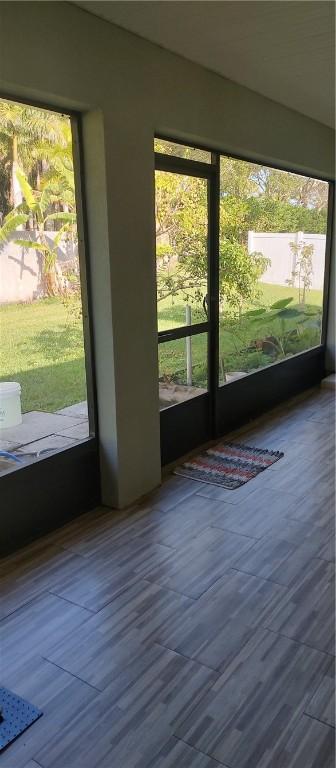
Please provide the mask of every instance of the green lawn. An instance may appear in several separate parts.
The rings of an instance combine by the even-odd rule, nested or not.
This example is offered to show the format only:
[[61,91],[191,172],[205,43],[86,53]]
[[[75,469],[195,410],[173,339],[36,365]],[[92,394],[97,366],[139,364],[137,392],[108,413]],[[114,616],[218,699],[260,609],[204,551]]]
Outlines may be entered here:
[[4,305],[0,307],[0,329],[1,335],[0,380],[13,380],[21,383],[22,393],[22,412],[33,410],[53,411],[86,399],[86,388],[83,339],[83,334],[80,320],[73,320],[60,299],[46,299],[27,304],[18,304]]
[[[268,365],[274,361],[274,357],[261,351],[248,350],[253,341],[281,335],[282,329],[278,319],[268,323],[252,321],[243,315],[239,323],[221,314],[220,319],[220,382],[224,384],[224,374],[236,371],[247,371]],[[319,344],[320,333],[317,328],[304,328],[296,321],[304,318],[303,311],[298,305],[299,296],[297,288],[264,284],[260,284],[261,294],[256,302],[247,307],[245,311],[262,307],[268,307],[280,299],[293,298],[291,306],[300,308],[300,316],[294,320],[286,320],[285,330],[290,331],[299,328],[300,336],[287,344],[286,353],[293,354]],[[186,383],[186,364],[185,341],[179,340],[159,346],[159,367],[161,379],[182,384]],[[159,330],[177,327],[185,324],[185,302],[170,298],[159,302]],[[206,347],[207,339],[206,334],[192,337],[193,385],[207,387]],[[308,292],[306,309],[317,315],[322,306],[322,291],[312,290]],[[203,322],[206,318],[203,311],[192,304],[192,322]]]
[[[185,324],[185,307],[186,301],[182,300],[178,297],[169,297],[159,302],[158,307],[158,330],[161,331],[180,326]],[[261,296],[247,308],[252,309],[261,306],[269,306],[273,303],[281,299],[293,297],[293,304],[297,304],[299,299],[299,292],[297,288],[267,284],[260,284]],[[207,320],[201,305],[195,305],[191,302],[193,322],[201,322]],[[322,306],[322,291],[316,290],[309,291],[307,299],[310,305]]]
[[[45,299],[29,304],[14,304],[0,306],[0,329],[1,335],[0,380],[12,380],[20,382],[22,389],[22,411],[37,410],[53,411],[86,399],[86,394],[83,336],[80,318],[76,320],[59,299]],[[279,322],[275,321],[267,327],[259,323],[253,323],[243,316],[240,323],[222,317],[220,329],[220,353],[225,371],[249,370],[272,362],[272,358],[259,351],[247,350],[252,340],[261,339],[280,332]],[[185,339],[159,345],[160,378],[181,383],[186,382]],[[185,300],[176,298],[173,303],[170,298],[159,303],[159,330],[185,324]],[[206,351],[207,339],[206,334],[192,338],[193,381],[200,386],[206,386]],[[298,303],[298,289],[268,285],[264,285],[257,305],[268,306],[279,299],[293,297],[293,305]],[[302,333],[289,350],[290,354],[318,343],[320,333],[315,329]],[[307,300],[311,311],[322,307],[322,291],[310,291]],[[203,311],[192,308],[193,319],[198,322],[205,319]],[[288,320],[286,329],[294,328],[296,322]]]

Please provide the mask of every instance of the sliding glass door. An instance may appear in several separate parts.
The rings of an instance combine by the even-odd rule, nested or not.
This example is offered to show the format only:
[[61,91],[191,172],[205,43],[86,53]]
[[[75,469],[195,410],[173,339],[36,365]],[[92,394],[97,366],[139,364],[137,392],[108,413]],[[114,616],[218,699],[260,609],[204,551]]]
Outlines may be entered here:
[[218,218],[215,202],[216,166],[210,153],[198,150],[194,159],[192,150],[184,157],[169,153],[172,148],[175,153],[179,150],[171,143],[157,141],[156,146],[156,207],[155,211],[156,229],[159,387],[159,397],[161,413],[162,457],[165,463],[178,453],[208,439],[212,431],[213,409],[213,395],[216,367],[213,353],[216,348],[214,314],[216,307],[213,261],[215,257],[215,229]]
[[327,181],[160,139],[155,139],[156,237],[159,385],[162,460],[165,464],[302,389],[318,382],[323,374],[331,215],[332,185]]

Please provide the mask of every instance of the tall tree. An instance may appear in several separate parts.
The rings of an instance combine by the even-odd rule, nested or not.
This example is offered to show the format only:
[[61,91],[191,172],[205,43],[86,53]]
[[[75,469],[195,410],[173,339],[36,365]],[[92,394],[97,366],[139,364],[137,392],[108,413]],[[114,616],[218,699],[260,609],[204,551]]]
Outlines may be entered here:
[[3,215],[11,209],[22,203],[22,193],[17,178],[17,171],[20,170],[29,175],[43,159],[42,144],[46,147],[61,140],[61,131],[62,117],[52,112],[9,101],[0,100],[0,159],[2,167],[7,173],[7,184],[3,192],[3,197],[0,203]]

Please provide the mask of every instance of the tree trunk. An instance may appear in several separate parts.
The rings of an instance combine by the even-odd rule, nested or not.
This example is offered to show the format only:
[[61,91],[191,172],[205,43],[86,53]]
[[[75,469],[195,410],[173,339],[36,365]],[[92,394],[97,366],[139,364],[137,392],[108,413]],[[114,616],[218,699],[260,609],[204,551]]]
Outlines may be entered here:
[[[22,204],[23,199],[21,189],[16,173],[19,168],[18,157],[18,140],[17,136],[13,136],[12,143],[12,156],[11,179],[11,189],[10,193],[11,199],[10,198],[11,207],[14,208]],[[19,230],[23,227],[18,227]]]

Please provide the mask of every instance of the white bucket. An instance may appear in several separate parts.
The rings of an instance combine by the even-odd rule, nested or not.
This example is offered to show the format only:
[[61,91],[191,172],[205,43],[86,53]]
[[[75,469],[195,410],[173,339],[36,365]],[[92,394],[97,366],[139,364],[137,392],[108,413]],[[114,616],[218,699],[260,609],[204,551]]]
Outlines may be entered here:
[[14,427],[22,423],[21,404],[21,387],[19,383],[15,382],[0,382],[0,430],[5,428]]

